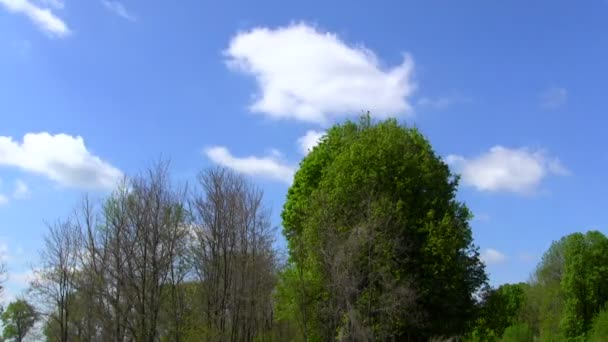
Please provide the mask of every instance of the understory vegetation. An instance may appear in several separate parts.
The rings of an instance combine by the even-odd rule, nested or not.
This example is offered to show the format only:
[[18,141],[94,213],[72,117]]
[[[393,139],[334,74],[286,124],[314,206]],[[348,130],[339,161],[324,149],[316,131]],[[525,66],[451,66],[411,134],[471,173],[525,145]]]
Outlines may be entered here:
[[426,341],[431,340],[494,341],[604,341],[608,335],[608,239],[601,232],[574,233],[552,243],[528,282],[491,288],[469,225],[473,215],[457,198],[458,178],[419,131],[392,120],[373,122],[368,114],[358,122],[347,122],[331,127],[319,143],[300,163],[282,210],[282,231],[287,243],[286,252],[275,240],[278,232],[271,223],[271,211],[265,204],[262,191],[241,175],[222,167],[203,170],[189,185],[179,185],[170,176],[168,163],[160,162],[138,175],[126,178],[110,195],[98,202],[85,197],[71,214],[49,225],[28,294],[2,308],[3,339],[21,341],[29,334],[48,341]]

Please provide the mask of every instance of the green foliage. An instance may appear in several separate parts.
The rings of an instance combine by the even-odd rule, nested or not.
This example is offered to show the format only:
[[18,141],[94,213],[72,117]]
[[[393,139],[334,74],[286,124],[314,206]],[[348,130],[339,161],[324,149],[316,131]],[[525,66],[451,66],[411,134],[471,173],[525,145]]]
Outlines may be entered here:
[[530,342],[534,341],[534,335],[532,331],[526,323],[519,323],[506,328],[500,341],[505,342]]
[[[601,322],[606,317],[598,314],[608,299],[608,240],[601,232],[592,231],[585,233],[575,233],[564,237],[553,243],[544,255],[536,270],[529,285],[524,289],[525,299],[518,314],[518,321],[526,324],[531,333],[541,341],[584,341],[587,336],[597,338],[603,334]],[[481,318],[488,321],[493,316],[486,312]]]
[[34,325],[38,319],[38,315],[34,307],[25,300],[20,299],[10,303],[0,317],[4,326],[3,335],[3,339],[14,339],[17,341],[22,341],[25,336]]
[[554,241],[550,247],[544,254],[541,261],[537,267],[529,287],[526,291],[526,302],[521,312],[522,320],[527,323],[534,333],[540,337],[541,341],[551,341],[563,339],[560,324],[564,309],[564,295],[561,284],[564,272],[565,248],[566,236],[558,241]]
[[585,234],[576,233],[567,237],[565,248],[565,256],[564,275],[562,281],[562,287],[565,297],[565,310],[562,325],[566,337],[574,337],[585,334],[590,328],[594,317],[600,310],[608,299],[608,289],[603,285],[608,283],[608,240],[601,232],[591,231]]
[[588,342],[601,342],[605,341],[608,336],[608,310],[604,309],[594,318],[593,323],[588,335]]
[[455,199],[458,182],[444,162],[433,151],[427,140],[415,129],[400,126],[394,119],[374,124],[367,115],[358,123],[348,122],[331,128],[321,142],[301,163],[287,197],[282,216],[285,235],[288,241],[290,256],[290,269],[284,274],[279,295],[286,302],[278,303],[283,315],[298,318],[308,339],[332,340],[338,333],[369,338],[427,337],[437,335],[449,336],[462,333],[475,310],[473,294],[487,279],[473,240],[468,222],[471,216],[466,206]]

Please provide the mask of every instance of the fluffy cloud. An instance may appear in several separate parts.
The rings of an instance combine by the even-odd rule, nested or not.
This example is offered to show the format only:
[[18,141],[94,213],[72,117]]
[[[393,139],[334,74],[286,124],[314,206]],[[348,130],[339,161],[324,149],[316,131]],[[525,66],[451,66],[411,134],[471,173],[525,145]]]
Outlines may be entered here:
[[136,21],[137,17],[128,11],[124,5],[124,4],[118,1],[106,0],[102,0],[102,3],[106,9],[123,18],[132,21]]
[[[0,3],[11,12],[21,14],[27,17],[44,32],[55,37],[64,37],[70,34],[70,30],[64,21],[47,8],[43,8],[33,3],[29,0],[0,0]],[[61,1],[50,1],[54,4],[63,4]]]
[[43,175],[64,186],[92,189],[104,189],[113,188],[123,175],[119,170],[88,151],[82,137],[63,134],[52,135],[45,132],[41,133],[29,133],[25,135],[22,142],[15,141],[10,137],[0,136],[0,165],[17,167],[23,170]]
[[487,265],[493,264],[497,264],[503,262],[507,259],[505,255],[495,249],[489,248],[483,251],[480,256],[481,260]]
[[254,76],[260,89],[258,97],[250,108],[254,112],[262,113],[274,118],[286,118],[319,123],[327,123],[333,118],[346,115],[359,114],[367,109],[380,118],[411,112],[411,106],[406,100],[416,87],[412,82],[413,60],[406,54],[401,64],[391,68],[383,68],[373,52],[361,46],[348,45],[334,34],[320,30],[305,24],[294,24],[289,26],[272,29],[261,27],[237,34],[231,41],[225,53],[228,66],[235,70]]
[[490,151],[475,158],[469,159],[462,156],[454,155],[447,156],[446,160],[457,172],[461,174],[463,183],[474,187],[481,191],[505,191],[519,193],[528,193],[536,189],[542,180],[549,174],[565,175],[570,172],[562,165],[558,159],[549,158],[541,151],[531,151],[527,148],[511,149],[500,146],[494,146]]
[[557,109],[565,105],[568,99],[568,92],[565,88],[559,87],[551,87],[543,91],[540,95],[540,104],[541,108],[546,109]]
[[227,167],[241,173],[252,176],[258,176],[282,181],[288,184],[292,182],[294,172],[294,168],[281,162],[274,154],[269,156],[263,157],[248,156],[248,157],[234,157],[226,147],[216,146],[205,149],[204,153],[211,161],[219,165]]
[[9,200],[7,196],[3,194],[0,194],[0,206],[7,204]]
[[319,144],[320,140],[323,136],[324,132],[312,130],[308,130],[306,134],[298,139],[298,144],[300,151],[303,155],[307,155],[315,146]]

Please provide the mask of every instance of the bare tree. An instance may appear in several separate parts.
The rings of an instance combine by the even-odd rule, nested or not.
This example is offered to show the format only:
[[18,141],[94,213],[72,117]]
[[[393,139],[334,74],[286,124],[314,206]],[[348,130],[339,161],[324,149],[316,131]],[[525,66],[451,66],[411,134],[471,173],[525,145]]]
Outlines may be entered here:
[[217,168],[202,172],[199,176],[200,194],[195,194],[192,203],[194,218],[193,224],[199,241],[194,247],[194,266],[203,288],[205,318],[213,333],[206,338],[223,341],[251,341],[260,333],[270,328],[272,323],[272,307],[271,294],[275,283],[276,263],[276,256],[272,247],[273,239],[273,231],[270,226],[269,213],[262,205],[263,193],[248,183],[242,176],[223,168]]
[[33,292],[38,294],[45,309],[44,314],[50,322],[55,324],[58,328],[53,337],[57,340],[63,342],[69,340],[68,333],[71,311],[75,290],[75,282],[79,265],[78,255],[81,243],[76,225],[70,220],[49,225],[49,232],[44,241],[44,248],[41,252],[41,268],[34,271],[35,276],[32,285]]
[[130,188],[125,199],[124,223],[126,224],[122,252],[125,258],[124,278],[126,294],[132,303],[132,321],[128,321],[128,328],[136,341],[156,341],[158,334],[158,318],[164,298],[168,293],[167,289],[176,285],[177,278],[170,279],[171,271],[175,269],[177,253],[185,236],[186,227],[185,225],[186,211],[183,200],[184,194],[174,190],[168,177],[167,164],[160,164],[150,169],[146,175],[135,178],[130,182]]
[[272,294],[276,280],[276,255],[273,248],[273,230],[270,225],[269,212],[263,205],[263,193],[235,173],[218,168],[200,174],[200,192],[192,192],[191,202],[187,201],[187,189],[173,187],[166,163],[160,163],[138,177],[127,179],[98,207],[86,196],[69,220],[51,226],[42,255],[42,268],[37,272],[33,288],[44,302],[48,318],[44,333],[51,339],[62,341],[135,341],[149,342],[161,340],[182,341],[202,338],[209,340],[252,341],[271,329],[273,322]]

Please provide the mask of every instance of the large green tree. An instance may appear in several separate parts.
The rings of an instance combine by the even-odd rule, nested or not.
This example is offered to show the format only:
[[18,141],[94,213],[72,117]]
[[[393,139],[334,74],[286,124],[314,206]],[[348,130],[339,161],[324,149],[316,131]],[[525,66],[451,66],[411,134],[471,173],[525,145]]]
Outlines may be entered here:
[[10,303],[0,317],[4,325],[3,336],[6,339],[13,339],[16,341],[21,342],[34,325],[38,319],[38,315],[34,307],[25,300],[20,299]]
[[474,293],[486,282],[486,274],[473,241],[469,221],[471,214],[465,205],[456,199],[458,179],[434,152],[430,144],[417,129],[399,125],[395,119],[373,124],[369,116],[364,116],[359,123],[349,122],[331,127],[321,141],[301,163],[287,197],[282,215],[284,232],[289,244],[290,260],[278,290],[281,314],[300,320],[304,336],[307,340],[352,339],[364,340],[377,339],[425,338],[432,336],[451,336],[463,333],[474,315],[475,307]]

